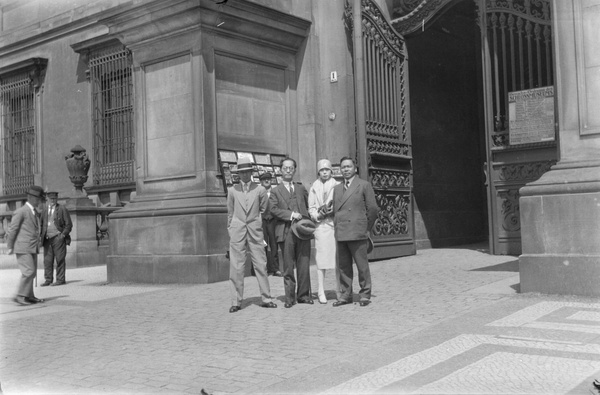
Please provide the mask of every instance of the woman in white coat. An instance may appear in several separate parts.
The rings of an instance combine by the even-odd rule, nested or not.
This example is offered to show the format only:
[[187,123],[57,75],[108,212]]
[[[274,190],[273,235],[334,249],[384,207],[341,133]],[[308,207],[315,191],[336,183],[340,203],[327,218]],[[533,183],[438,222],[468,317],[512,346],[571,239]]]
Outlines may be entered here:
[[[314,233],[316,254],[315,257],[317,267],[318,285],[318,294],[319,302],[323,304],[327,303],[324,288],[324,279],[326,270],[336,269],[336,242],[334,233],[333,216],[333,187],[339,183],[332,176],[332,166],[330,161],[326,159],[320,159],[317,165],[318,173],[318,178],[311,186],[308,197],[309,213],[312,219],[317,225],[316,229]],[[334,274],[336,281],[336,295],[339,291],[338,276]]]

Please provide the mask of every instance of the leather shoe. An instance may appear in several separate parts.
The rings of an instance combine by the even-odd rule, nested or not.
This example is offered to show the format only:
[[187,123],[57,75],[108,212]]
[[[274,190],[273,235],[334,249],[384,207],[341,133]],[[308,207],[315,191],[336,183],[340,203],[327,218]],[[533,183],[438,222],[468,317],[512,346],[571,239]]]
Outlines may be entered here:
[[273,302],[269,302],[267,303],[262,303],[260,306],[264,308],[277,308],[277,305]]
[[57,286],[64,285],[67,283],[65,282],[54,282],[56,283],[52,283],[51,286]]
[[349,304],[352,302],[342,300],[338,300],[340,301],[337,301],[333,303],[333,307],[338,307],[344,305]]
[[364,307],[369,305],[372,302],[369,300],[363,300],[359,302],[360,306]]
[[50,281],[45,281],[44,283],[39,286],[43,286],[41,287],[52,285],[52,282]]
[[294,303],[290,303],[286,302],[284,305],[285,308],[290,308],[292,307]]
[[19,296],[18,296],[13,299],[13,301],[16,303],[23,306],[31,305],[31,303],[27,301],[25,297]]
[[241,310],[241,306],[232,306],[229,310],[230,313],[234,313],[240,310]]
[[35,297],[26,297],[25,300],[30,303],[42,303],[46,300],[42,299],[39,299]]
[[297,302],[300,304],[314,304],[313,300],[311,299],[299,299]]

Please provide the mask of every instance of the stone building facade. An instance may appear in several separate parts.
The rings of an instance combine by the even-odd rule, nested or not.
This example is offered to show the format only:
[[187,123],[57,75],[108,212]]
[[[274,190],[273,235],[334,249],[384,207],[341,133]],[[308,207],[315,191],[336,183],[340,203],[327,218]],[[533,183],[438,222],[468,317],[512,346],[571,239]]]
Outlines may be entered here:
[[[596,274],[600,263],[598,194],[600,141],[593,109],[598,100],[594,53],[599,43],[591,28],[597,20],[598,1],[455,0],[427,1],[389,0],[227,0],[107,0],[81,1],[1,0],[0,5],[0,85],[2,102],[0,232],[2,238],[13,211],[23,204],[25,187],[33,183],[58,191],[75,218],[74,239],[68,258],[69,267],[106,263],[109,281],[205,283],[227,279],[226,187],[236,181],[234,164],[239,155],[251,155],[259,172],[277,172],[278,161],[287,155],[298,160],[297,180],[309,185],[316,177],[316,160],[327,157],[336,163],[347,154],[357,159],[361,177],[372,181],[381,211],[374,231],[374,259],[414,254],[419,249],[489,241],[490,253],[521,255],[522,291],[598,294],[590,284],[580,287],[582,279]],[[510,134],[509,93],[551,88],[555,103],[556,127],[543,137],[520,141]],[[64,161],[76,145],[84,148],[91,163],[83,194],[74,189]],[[572,279],[548,288],[552,278]]]

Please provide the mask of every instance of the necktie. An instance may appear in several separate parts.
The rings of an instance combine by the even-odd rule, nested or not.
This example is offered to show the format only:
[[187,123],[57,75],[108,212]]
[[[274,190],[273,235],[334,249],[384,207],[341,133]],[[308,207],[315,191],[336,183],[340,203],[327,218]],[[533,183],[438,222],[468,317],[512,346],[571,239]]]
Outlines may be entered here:
[[244,193],[247,193],[248,191],[248,185],[247,183],[243,183],[243,189]]
[[291,193],[289,194],[293,194],[294,190],[293,184],[291,183],[292,182],[288,183],[288,191]]
[[346,180],[344,186],[344,190],[347,190],[349,186],[349,182],[350,181]]

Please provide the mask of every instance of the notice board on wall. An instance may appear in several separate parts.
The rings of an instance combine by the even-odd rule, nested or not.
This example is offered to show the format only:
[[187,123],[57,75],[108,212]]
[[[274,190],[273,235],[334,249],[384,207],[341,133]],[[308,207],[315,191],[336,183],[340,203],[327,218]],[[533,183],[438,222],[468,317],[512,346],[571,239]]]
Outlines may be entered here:
[[554,86],[549,86],[534,89],[510,92],[508,93],[509,117],[509,145],[515,145],[537,143],[551,141],[555,141],[555,111]]
[[225,191],[234,184],[239,183],[239,177],[237,173],[237,161],[242,158],[248,159],[253,164],[252,181],[259,183],[259,176],[264,173],[268,172],[272,175],[271,184],[276,185],[282,182],[280,162],[287,157],[281,154],[269,153],[262,153],[241,151],[225,150],[218,150],[219,156],[219,163]]

